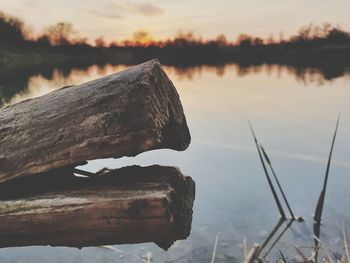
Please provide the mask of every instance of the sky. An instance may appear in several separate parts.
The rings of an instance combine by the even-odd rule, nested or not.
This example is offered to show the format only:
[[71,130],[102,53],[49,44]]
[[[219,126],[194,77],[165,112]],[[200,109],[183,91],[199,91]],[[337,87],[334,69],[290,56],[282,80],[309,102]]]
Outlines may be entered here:
[[339,25],[346,30],[350,30],[350,0],[224,0],[97,0],[86,0],[82,1],[66,0],[0,0],[0,10],[20,18],[30,25],[34,32],[39,32],[47,26],[60,22],[69,22],[73,24],[80,37],[87,37],[92,40],[102,36],[108,41],[129,39],[135,31],[144,30],[150,32],[154,39],[160,40],[174,36],[178,32],[192,32],[196,35],[206,39],[214,38],[221,33],[225,34],[229,40],[235,40],[240,33],[244,33],[266,38],[272,35],[278,39],[281,32],[286,37],[296,33],[301,26],[311,23],[318,24],[329,22],[335,25]]

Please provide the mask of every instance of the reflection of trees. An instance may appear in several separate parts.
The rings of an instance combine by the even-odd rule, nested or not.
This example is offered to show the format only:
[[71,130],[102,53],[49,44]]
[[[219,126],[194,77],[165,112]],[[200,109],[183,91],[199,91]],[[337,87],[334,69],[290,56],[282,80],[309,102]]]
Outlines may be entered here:
[[[257,64],[241,63],[227,63],[229,64],[199,65],[177,65],[165,64],[168,71],[176,75],[181,79],[186,80],[192,80],[196,77],[207,73],[214,74],[219,77],[222,77],[233,72],[236,76],[241,77],[262,73],[263,72],[270,75],[275,74],[279,79],[283,73],[294,76],[297,81],[306,84],[304,85],[311,84],[324,85],[335,78],[345,76],[350,76],[350,71],[346,67],[329,64],[327,67],[318,66],[302,66],[283,64],[271,64],[261,63]],[[105,72],[105,67],[99,67],[100,73]]]
[[[256,63],[238,62],[239,63],[203,65],[183,65],[179,64],[175,65],[170,64],[166,65],[166,71],[176,76],[181,80],[192,80],[204,74],[211,74],[222,77],[228,74],[234,74],[238,77],[243,77],[256,74],[263,72],[270,75],[274,74],[278,79],[281,75],[285,74],[294,76],[297,81],[306,85],[311,83],[322,86],[335,78],[343,76],[350,76],[350,70],[342,65],[333,64],[308,66],[304,65]],[[3,69],[0,73],[0,104],[7,103],[17,94],[25,94],[28,90],[29,82],[33,77],[38,76],[51,82],[58,88],[62,86],[74,83],[74,79],[87,77],[91,75],[99,76],[114,72],[127,67],[126,65],[87,65],[68,65],[52,67],[45,66],[39,67],[19,68]]]
[[350,71],[345,68],[339,68],[336,66],[330,66],[326,68],[318,67],[320,68],[304,67],[300,67],[300,68],[292,66],[279,66],[285,69],[289,74],[295,76],[295,79],[300,82],[304,83],[306,85],[312,83],[321,86],[336,78],[344,76],[350,75]]
[[[0,73],[0,106],[4,103],[8,103],[16,94],[23,93],[27,92],[29,84],[29,82],[32,77],[39,76],[45,79],[49,80],[53,80],[57,79],[57,76],[60,75],[62,79],[66,79],[70,74],[74,68],[69,66],[55,67],[51,67],[47,66],[30,67],[20,68],[4,68]],[[86,69],[86,67],[81,67],[82,69]]]

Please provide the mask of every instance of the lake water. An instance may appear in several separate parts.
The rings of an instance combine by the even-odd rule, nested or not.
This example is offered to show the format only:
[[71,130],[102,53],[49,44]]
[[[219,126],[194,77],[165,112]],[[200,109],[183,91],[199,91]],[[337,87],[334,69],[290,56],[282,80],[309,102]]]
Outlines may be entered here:
[[[145,153],[133,158],[98,160],[90,162],[83,169],[96,171],[103,167],[116,168],[134,164],[145,165],[157,164],[178,166],[182,172],[195,180],[197,189],[191,234],[187,240],[178,241],[166,252],[153,244],[121,245],[104,248],[85,248],[81,249],[42,247],[8,248],[0,249],[0,262],[146,262],[145,255],[150,251],[154,262],[210,262],[216,237],[218,241],[215,262],[241,262],[243,240],[246,239],[249,247],[255,242],[262,243],[279,219],[279,215],[260,163],[248,124],[250,120],[261,143],[265,146],[295,214],[305,217],[305,223],[294,223],[286,232],[269,255],[272,259],[280,249],[287,254],[293,252],[292,245],[312,246],[312,217],[322,185],[328,155],[337,117],[340,112],[341,120],[332,163],[324,210],[321,240],[331,248],[341,252],[342,244],[341,230],[350,228],[350,135],[350,76],[346,74],[329,80],[316,70],[299,71],[289,67],[271,66],[262,66],[242,68],[233,64],[219,67],[202,66],[186,68],[164,67],[179,92],[192,137],[191,145],[185,152],[159,150]],[[0,89],[5,105],[44,94],[63,86],[77,84],[127,68],[122,65],[90,66],[84,69],[55,70],[49,74],[31,74],[17,85],[14,79],[0,83]]]

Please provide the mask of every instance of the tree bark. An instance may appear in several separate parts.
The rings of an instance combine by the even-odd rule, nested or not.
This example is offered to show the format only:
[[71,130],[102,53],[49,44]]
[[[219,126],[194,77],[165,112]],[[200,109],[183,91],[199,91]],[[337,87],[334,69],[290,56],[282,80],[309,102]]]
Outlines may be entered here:
[[153,166],[145,167],[134,166],[113,170],[104,170],[91,177],[83,178],[74,176],[63,169],[49,174],[40,174],[22,178],[0,184],[0,247],[42,245],[83,247],[90,246],[132,243],[154,242],[166,250],[176,240],[185,238],[189,235],[192,219],[192,209],[195,193],[195,182],[189,177],[183,176],[177,168],[171,167]]
[[177,91],[157,60],[152,60],[118,73],[79,85],[67,87],[54,91],[46,95],[8,106],[0,110],[0,183],[19,177],[33,174],[44,173],[52,170],[69,166],[73,167],[83,163],[87,160],[115,157],[134,156],[145,151],[161,148],[168,148],[176,150],[183,150],[187,148],[190,142],[190,136],[183,110]]

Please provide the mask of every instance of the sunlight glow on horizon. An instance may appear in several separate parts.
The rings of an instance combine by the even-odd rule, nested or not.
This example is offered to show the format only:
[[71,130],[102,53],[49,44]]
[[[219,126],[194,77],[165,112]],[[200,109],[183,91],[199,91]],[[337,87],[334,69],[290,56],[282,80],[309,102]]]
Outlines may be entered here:
[[180,0],[176,1],[164,0],[102,0],[98,1],[90,0],[79,2],[64,0],[49,1],[45,0],[0,0],[0,10],[17,17],[33,28],[34,33],[40,33],[43,28],[58,22],[70,22],[79,33],[79,37],[86,37],[91,41],[99,37],[103,37],[108,41],[119,41],[131,38],[134,32],[141,30],[148,31],[155,41],[173,37],[179,31],[185,32],[192,31],[196,36],[200,36],[206,39],[212,39],[223,32],[231,42],[241,33],[267,38],[272,34],[277,40],[282,32],[285,38],[296,33],[300,27],[311,23],[320,24],[327,22],[340,26],[346,30],[350,29],[350,20],[347,13],[350,8],[350,1],[346,0],[323,1],[315,0],[304,1],[298,0],[266,0],[262,3],[258,0],[234,0],[230,1],[222,0],[213,1],[209,0]]

